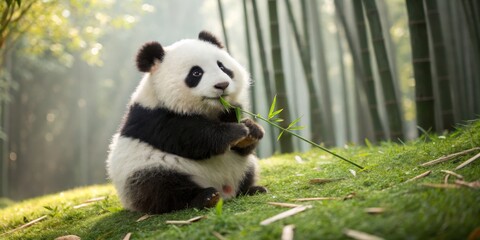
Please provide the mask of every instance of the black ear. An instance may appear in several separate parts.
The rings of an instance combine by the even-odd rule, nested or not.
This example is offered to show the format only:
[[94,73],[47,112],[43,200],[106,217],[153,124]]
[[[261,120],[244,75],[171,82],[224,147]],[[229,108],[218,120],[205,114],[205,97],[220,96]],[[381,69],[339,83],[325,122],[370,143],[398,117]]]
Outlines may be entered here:
[[165,51],[164,51],[162,46],[157,42],[146,42],[140,49],[137,54],[136,59],[136,64],[139,71],[144,72],[149,72],[154,64],[155,64],[155,60],[162,61],[165,54]]
[[201,31],[198,36],[198,37],[200,40],[208,42],[217,46],[217,47],[222,49],[223,47],[223,45],[214,35],[207,31]]

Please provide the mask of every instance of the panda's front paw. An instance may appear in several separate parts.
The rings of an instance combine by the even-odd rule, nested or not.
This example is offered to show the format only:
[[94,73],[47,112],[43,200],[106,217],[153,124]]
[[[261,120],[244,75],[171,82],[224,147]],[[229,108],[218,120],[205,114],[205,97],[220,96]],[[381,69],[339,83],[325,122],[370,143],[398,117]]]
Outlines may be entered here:
[[255,139],[259,140],[263,138],[264,134],[264,129],[258,124],[252,120],[250,119],[245,119],[241,121],[241,122],[247,126],[249,130],[249,132],[248,136],[254,139]]
[[231,139],[230,144],[231,142],[230,146],[236,146],[238,143],[243,141],[248,137],[249,133],[249,129],[243,124],[241,124],[235,123],[235,125],[229,133],[229,139]]
[[248,129],[248,134],[245,138],[233,145],[235,147],[240,148],[244,148],[252,146],[258,142],[262,137],[263,139],[264,132],[263,128],[252,120],[250,119],[246,119],[242,120],[242,122]]

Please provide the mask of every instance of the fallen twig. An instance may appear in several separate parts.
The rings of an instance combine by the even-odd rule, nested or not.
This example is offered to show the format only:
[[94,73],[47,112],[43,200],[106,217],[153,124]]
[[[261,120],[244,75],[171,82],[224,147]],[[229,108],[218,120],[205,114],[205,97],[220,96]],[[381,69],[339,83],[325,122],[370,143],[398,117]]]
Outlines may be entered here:
[[478,189],[480,188],[480,181],[468,182],[467,182],[460,180],[455,180],[455,184],[463,186],[466,186],[471,188]]
[[293,208],[289,210],[283,212],[267,219],[261,222],[260,225],[268,225],[276,221],[286,218],[304,211],[307,209],[312,208],[312,206],[311,205],[307,205],[305,206],[301,206]]
[[123,239],[124,240],[130,240],[130,238],[132,234],[130,231],[129,233],[127,233]]
[[284,207],[293,208],[298,207],[303,205],[288,203],[272,202],[268,202],[267,204],[275,206]]
[[147,219],[151,217],[152,215],[147,214],[145,215],[144,215],[135,221],[138,222],[139,222]]
[[314,201],[331,200],[341,200],[344,198],[334,197],[314,197],[312,198],[303,198],[291,199],[294,201],[304,202],[305,201]]
[[380,214],[385,212],[385,208],[377,207],[371,207],[373,208],[368,208],[364,209],[365,212],[369,214]]
[[104,196],[95,198],[93,198],[85,201],[85,202],[82,203],[89,203],[101,201],[105,200],[107,198]]
[[226,240],[226,238],[219,233],[215,231],[211,233],[218,239],[221,240]]
[[446,173],[448,175],[452,175],[460,179],[461,179],[465,178],[463,176],[452,171],[446,170],[439,170],[442,172]]
[[410,179],[404,182],[409,182],[423,178],[429,175],[432,171],[430,170],[428,171],[427,171]]
[[442,184],[428,183],[424,183],[420,185],[423,185],[421,186],[436,188],[444,188],[448,189],[459,188],[459,186],[454,184]]
[[187,225],[200,220],[206,218],[206,216],[199,216],[186,220],[168,220],[167,219],[166,224],[183,225]]
[[457,170],[458,170],[462,168],[471,163],[479,158],[480,158],[480,153],[478,153],[478,154],[469,159],[461,164],[454,169]]
[[363,232],[355,230],[349,229],[345,229],[344,232],[344,234],[352,238],[359,240],[382,240],[383,238],[373,235]]
[[331,179],[317,178],[313,178],[315,179],[311,179],[308,181],[312,184],[321,184],[337,181],[345,179],[343,178]]
[[443,156],[437,159],[421,164],[420,166],[430,166],[447,161],[448,161],[459,156],[461,156],[475,151],[480,150],[480,147],[476,147],[471,149],[470,149],[455,153]]
[[89,203],[84,203],[74,206],[73,205],[73,209],[77,209],[85,207],[93,204],[93,202],[87,202]]
[[2,234],[0,234],[0,236],[3,236],[17,231],[23,229],[27,228],[47,218],[47,215],[44,215],[27,223],[16,228]]
[[281,240],[293,240],[294,238],[294,233],[295,225],[291,224],[283,227],[282,233]]
[[353,192],[351,193],[350,193],[343,198],[343,200],[346,200],[354,198],[356,195],[356,194],[357,193]]
[[74,235],[64,235],[66,236],[61,236],[54,239],[55,240],[80,240],[82,239],[78,236]]

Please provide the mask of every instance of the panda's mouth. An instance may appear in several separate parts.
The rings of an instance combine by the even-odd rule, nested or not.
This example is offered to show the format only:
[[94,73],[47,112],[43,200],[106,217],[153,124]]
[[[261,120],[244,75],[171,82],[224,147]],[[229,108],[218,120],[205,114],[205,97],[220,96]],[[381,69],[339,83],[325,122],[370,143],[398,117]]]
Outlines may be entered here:
[[219,101],[220,97],[224,98],[230,95],[227,94],[224,94],[219,96],[213,97],[209,97],[205,96],[204,95],[203,100],[214,100]]

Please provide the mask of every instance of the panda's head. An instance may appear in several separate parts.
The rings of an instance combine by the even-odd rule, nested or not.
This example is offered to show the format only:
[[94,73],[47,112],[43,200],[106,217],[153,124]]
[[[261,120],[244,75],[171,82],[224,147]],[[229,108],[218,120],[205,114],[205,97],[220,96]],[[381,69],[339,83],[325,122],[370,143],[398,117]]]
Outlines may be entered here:
[[150,42],[141,47],[137,55],[137,66],[140,71],[147,73],[132,97],[132,102],[148,108],[164,107],[181,114],[200,114],[208,116],[215,116],[224,109],[219,100],[220,96],[233,104],[238,104],[248,108],[248,98],[249,76],[245,69],[224,50],[220,41],[210,33],[202,31],[196,39],[184,39],[164,48],[157,42]]

